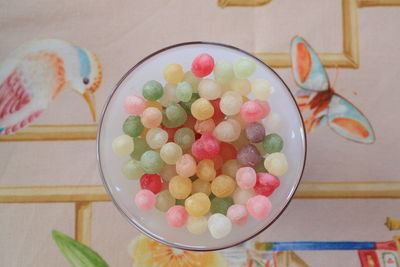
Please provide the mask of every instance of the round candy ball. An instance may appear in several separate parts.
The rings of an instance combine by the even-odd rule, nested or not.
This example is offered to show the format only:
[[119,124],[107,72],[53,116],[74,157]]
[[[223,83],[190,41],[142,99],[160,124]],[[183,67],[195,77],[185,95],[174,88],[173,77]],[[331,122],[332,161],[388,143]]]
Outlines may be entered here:
[[217,213],[212,215],[211,215],[208,220],[208,227],[211,234],[213,238],[218,239],[222,238],[226,236],[230,233],[232,228],[232,224],[230,220],[226,216],[222,214]]
[[259,195],[270,196],[274,191],[280,184],[280,180],[275,176],[271,174],[267,173],[257,173],[257,181],[254,187],[254,191]]
[[194,130],[198,133],[201,134],[208,133],[212,133],[212,132],[215,128],[215,123],[213,119],[211,117],[210,119],[204,120],[196,120],[196,122],[194,126]]
[[196,173],[197,177],[202,180],[208,182],[212,181],[216,176],[216,171],[214,167],[214,162],[210,159],[205,159],[198,162]]
[[221,86],[215,81],[211,79],[204,79],[199,83],[198,90],[200,97],[204,98],[208,100],[213,100],[218,98],[221,96],[222,92]]
[[228,119],[228,120],[220,122],[215,128],[213,132],[213,135],[219,140],[223,142],[232,142],[238,139],[240,135],[241,131],[240,125],[236,120],[232,119]]
[[142,167],[146,173],[158,173],[164,166],[164,164],[159,154],[160,153],[158,153],[154,151],[147,151],[141,156],[140,163]]
[[273,90],[273,88],[271,84],[268,80],[262,79],[257,79],[251,82],[251,90],[255,97],[260,100],[265,100],[270,97],[271,94]]
[[133,115],[141,115],[144,110],[146,107],[146,102],[142,97],[138,96],[127,96],[125,99],[124,104],[124,108],[126,113]]
[[191,100],[193,91],[191,86],[189,82],[184,81],[177,84],[176,92],[176,96],[178,100],[183,102],[187,102]]
[[220,60],[215,64],[214,71],[214,76],[216,81],[221,84],[229,83],[234,77],[234,75],[232,63],[227,60],[223,59],[221,60]]
[[235,61],[233,65],[233,69],[236,77],[239,78],[245,79],[249,77],[255,72],[256,68],[256,64],[254,60],[246,57],[247,58],[241,58]]
[[270,201],[267,197],[261,195],[257,195],[257,196],[250,198],[247,202],[246,206],[248,211],[250,215],[257,219],[266,219],[269,214],[271,210],[272,206],[271,202]]
[[241,106],[240,110],[240,114],[244,121],[249,122],[254,122],[262,119],[269,114],[266,112],[270,110],[266,110],[268,104],[264,105],[259,101],[247,101]]
[[161,157],[164,162],[171,165],[171,164],[175,164],[182,156],[182,150],[180,146],[173,142],[170,142],[165,144],[161,147],[160,154]]
[[183,80],[184,74],[183,70],[181,65],[177,64],[170,64],[164,68],[164,79],[169,83],[175,84]]
[[253,190],[245,190],[238,187],[235,191],[232,196],[235,204],[246,205],[246,204],[248,200],[249,199],[255,196],[255,194]]
[[186,223],[188,219],[188,214],[184,207],[179,205],[177,205],[170,208],[169,208],[166,214],[166,218],[169,225],[175,227],[180,227],[186,224]]
[[129,156],[134,150],[134,144],[133,140],[130,136],[126,135],[121,135],[114,139],[112,143],[112,149],[116,155],[123,157]]
[[192,182],[189,178],[178,176],[174,176],[169,182],[169,190],[172,196],[176,199],[183,199],[187,198],[190,194],[192,190]]
[[141,166],[139,162],[133,159],[126,162],[122,165],[122,172],[126,178],[132,180],[136,180],[140,178],[144,173],[144,171]]
[[265,137],[265,129],[263,125],[259,123],[255,122],[248,124],[245,128],[245,135],[248,140],[253,143],[258,143],[263,141]]
[[122,129],[124,133],[132,137],[137,137],[141,135],[144,130],[144,127],[142,123],[141,122],[141,118],[138,116],[130,116],[124,121]]
[[191,70],[193,74],[197,77],[204,77],[208,75],[213,71],[214,65],[214,61],[213,57],[208,54],[201,54],[195,58],[192,63],[192,67]]
[[186,227],[189,232],[198,235],[200,235],[206,232],[208,226],[208,222],[206,217],[203,216],[199,217],[195,217],[189,216],[188,221],[187,219]]
[[165,110],[163,110],[163,118],[162,122],[165,127],[170,128],[175,128],[180,126],[184,124],[187,118],[187,114],[185,110],[179,104],[174,103],[170,104],[169,104]]
[[155,101],[161,98],[163,94],[164,90],[162,85],[157,81],[153,80],[149,80],[151,81],[146,82],[143,87],[142,92],[144,98],[150,101]]
[[141,121],[144,127],[149,128],[155,128],[159,126],[161,124],[162,120],[162,114],[160,110],[154,107],[147,107],[143,112],[141,117]]
[[230,86],[231,90],[240,94],[243,96],[247,96],[250,93],[251,89],[251,83],[246,79],[241,79],[235,78],[231,81]]
[[227,217],[231,220],[233,224],[235,224],[239,226],[242,226],[246,224],[248,216],[248,213],[246,207],[243,205],[235,204],[231,206],[230,206],[227,212]]
[[280,152],[276,152],[271,154],[267,156],[264,162],[264,165],[268,172],[276,176],[281,176],[285,174],[287,172],[288,168],[288,163],[286,157],[283,153]]
[[208,159],[216,157],[219,153],[220,149],[219,142],[214,136],[208,133],[205,133],[197,140],[193,143],[191,151],[193,156],[198,159]]
[[254,169],[250,167],[243,167],[239,169],[238,170],[236,174],[236,181],[238,186],[243,189],[249,189],[253,188],[256,183],[257,179],[256,177],[256,173]]
[[266,129],[267,129],[271,132],[278,132],[282,129],[283,125],[281,116],[277,113],[273,112],[271,112],[266,118],[262,120],[262,123]]
[[226,197],[230,195],[235,191],[236,185],[235,181],[232,177],[225,175],[219,175],[212,181],[211,186],[211,190],[214,195],[221,198]]
[[254,145],[250,144],[241,147],[238,152],[237,159],[240,164],[244,166],[256,167],[261,160],[262,158],[258,150]]
[[209,197],[205,194],[201,192],[192,195],[185,200],[185,208],[186,210],[189,214],[190,215],[194,217],[199,217],[204,215],[208,213],[210,209],[211,203]]
[[183,177],[189,177],[193,176],[196,172],[197,168],[195,159],[189,154],[184,154],[176,163],[176,173]]
[[192,103],[191,108],[191,114],[198,120],[205,120],[211,118],[214,114],[214,108],[212,104],[207,99],[203,98],[199,98]]
[[239,113],[243,102],[242,96],[237,92],[233,91],[226,91],[221,98],[220,104],[220,108],[222,112],[226,115],[234,115]]
[[140,185],[142,189],[146,189],[149,190],[155,194],[159,193],[161,191],[162,187],[162,181],[160,175],[156,174],[144,174],[140,179]]
[[175,205],[175,200],[172,196],[168,190],[163,190],[165,191],[162,191],[157,195],[155,207],[159,210],[163,212],[169,211],[168,210],[168,209]]
[[284,143],[282,138],[277,134],[275,133],[273,133],[266,136],[265,137],[263,141],[263,147],[264,151],[270,154],[273,153],[277,152],[281,152],[283,148]]
[[135,196],[135,198],[134,200],[136,205],[138,209],[143,210],[147,210],[152,209],[156,202],[156,195],[152,192],[150,190],[142,189],[144,190],[140,190]]
[[154,129],[150,129],[146,135],[146,141],[149,146],[153,149],[158,149],[160,148],[167,142],[168,138],[168,133],[164,130],[160,128],[152,128]]

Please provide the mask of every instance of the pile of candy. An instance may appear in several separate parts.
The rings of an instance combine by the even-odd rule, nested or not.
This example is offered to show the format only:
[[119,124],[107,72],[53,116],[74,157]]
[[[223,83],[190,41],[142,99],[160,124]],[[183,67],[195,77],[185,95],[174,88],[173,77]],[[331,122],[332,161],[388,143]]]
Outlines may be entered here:
[[[233,224],[240,226],[247,224],[248,214],[256,219],[264,219],[270,214],[271,204],[269,197],[280,184],[279,176],[284,175],[288,168],[288,163],[283,152],[283,139],[275,132],[281,125],[280,115],[271,112],[267,100],[273,91],[272,85],[266,79],[256,79],[250,82],[248,78],[256,71],[256,63],[251,58],[241,58],[233,63],[226,60],[221,60],[215,63],[213,57],[207,54],[201,54],[194,59],[191,70],[185,73],[180,64],[170,64],[164,70],[165,86],[154,80],[145,83],[142,92],[143,97],[135,95],[126,96],[124,108],[129,115],[121,128],[125,134],[117,137],[111,145],[116,155],[133,158],[122,165],[122,172],[129,179],[140,179],[140,190],[134,198],[137,208],[143,210],[155,208],[165,213],[167,223],[174,227],[181,227],[185,225],[188,231],[194,234],[202,234],[208,230],[214,238],[222,238],[229,234]],[[213,72],[214,79],[204,78]],[[254,96],[255,100],[249,100],[248,95]]]

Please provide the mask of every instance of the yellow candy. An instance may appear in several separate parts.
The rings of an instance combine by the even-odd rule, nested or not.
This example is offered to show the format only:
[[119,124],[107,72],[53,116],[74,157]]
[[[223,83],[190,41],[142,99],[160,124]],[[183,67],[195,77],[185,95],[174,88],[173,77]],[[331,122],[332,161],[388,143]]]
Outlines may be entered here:
[[146,103],[146,107],[154,107],[160,110],[161,112],[162,110],[162,106],[160,102],[156,101],[147,101]]
[[276,176],[281,176],[285,174],[287,172],[288,168],[288,163],[285,154],[284,154],[280,152],[276,152],[271,154],[267,156],[264,162],[264,166],[268,171],[270,173]]
[[183,177],[179,176],[175,176],[170,180],[169,185],[169,190],[171,195],[176,199],[184,199],[188,197],[192,190],[192,183],[190,179],[188,178]]
[[174,84],[179,82],[183,80],[184,74],[183,70],[181,65],[177,64],[169,64],[164,70],[164,78],[168,83],[172,83]]
[[251,86],[250,82],[246,79],[243,79],[235,78],[231,81],[230,86],[231,90],[239,93],[243,96],[245,96],[249,94],[251,90]]
[[209,182],[200,179],[196,179],[192,184],[192,194],[201,192],[202,193],[206,194],[207,196],[210,195],[211,191],[211,186]]
[[180,146],[173,142],[171,142],[164,144],[161,148],[160,152],[160,156],[164,162],[171,165],[176,163],[182,156],[182,150]]
[[208,213],[210,209],[211,205],[211,203],[209,198],[206,194],[199,192],[201,193],[196,193],[189,197],[185,200],[185,208],[189,215],[195,217],[199,217],[204,215]]
[[197,166],[196,174],[198,178],[207,182],[212,181],[216,176],[216,171],[214,167],[214,162],[210,159],[204,159],[199,162]]
[[207,230],[208,226],[208,222],[207,218],[203,216],[199,217],[195,217],[189,216],[188,220],[187,221],[186,226],[189,232],[198,235],[202,234]]
[[220,175],[214,179],[211,184],[211,190],[214,195],[220,198],[226,197],[231,195],[234,191],[236,187],[236,185],[235,181],[232,177],[225,175]]
[[251,85],[251,90],[255,97],[260,100],[266,100],[271,95],[273,88],[271,84],[268,80],[262,79],[257,79],[253,81]]
[[211,118],[214,114],[214,109],[212,105],[208,100],[203,98],[200,98],[198,99],[192,103],[191,108],[191,112],[194,117],[199,120],[205,120]]
[[112,148],[115,154],[116,154],[123,157],[129,156],[133,151],[134,149],[134,145],[133,138],[127,135],[121,135],[114,139],[112,143]]
[[237,160],[233,159],[231,160],[229,160],[223,164],[222,169],[222,173],[227,175],[231,177],[236,177],[236,173],[238,169],[242,167]]

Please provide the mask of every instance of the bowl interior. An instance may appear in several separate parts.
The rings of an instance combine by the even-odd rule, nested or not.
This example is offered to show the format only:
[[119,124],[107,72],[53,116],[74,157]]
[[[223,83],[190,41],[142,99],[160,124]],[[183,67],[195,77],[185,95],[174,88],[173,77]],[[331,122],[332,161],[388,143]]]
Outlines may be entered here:
[[171,246],[189,250],[215,250],[235,245],[248,239],[262,231],[276,219],[285,208],[295,191],[302,174],[305,160],[305,136],[301,117],[293,97],[286,86],[274,71],[256,58],[257,70],[248,80],[263,78],[269,80],[275,89],[269,100],[272,111],[280,114],[283,121],[283,127],[279,133],[283,138],[285,142],[283,151],[286,155],[289,163],[289,170],[284,176],[280,177],[281,185],[270,198],[273,205],[272,211],[267,219],[263,220],[250,219],[244,227],[233,226],[232,231],[227,237],[220,239],[213,239],[209,233],[199,236],[189,233],[185,227],[179,228],[170,227],[167,223],[163,213],[155,209],[148,211],[141,211],[136,208],[133,200],[136,192],[140,189],[138,181],[127,180],[121,173],[121,165],[129,158],[122,158],[115,155],[111,148],[112,139],[122,134],[122,125],[127,116],[123,108],[123,102],[125,97],[132,94],[141,95],[142,85],[149,80],[156,80],[164,84],[163,73],[163,68],[171,63],[177,63],[182,65],[185,71],[190,70],[191,63],[195,56],[202,53],[207,53],[213,56],[215,60],[224,59],[234,62],[237,58],[253,56],[236,48],[220,44],[210,43],[186,43],[163,49],[147,57],[130,70],[120,81],[106,103],[100,123],[97,143],[98,155],[100,170],[104,183],[112,198],[114,203],[124,216],[140,230],[159,241]]

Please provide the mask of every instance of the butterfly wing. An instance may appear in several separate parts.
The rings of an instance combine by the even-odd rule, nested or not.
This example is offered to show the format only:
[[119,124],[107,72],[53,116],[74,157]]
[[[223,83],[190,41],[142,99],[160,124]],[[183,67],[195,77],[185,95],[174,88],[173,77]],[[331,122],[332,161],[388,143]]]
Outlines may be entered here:
[[329,80],[326,71],[316,53],[308,43],[302,38],[297,36],[292,40],[291,45],[291,54],[292,68],[295,80],[298,86],[306,90],[319,91],[329,90]]
[[336,94],[333,95],[329,105],[328,112],[328,123],[332,130],[333,130],[340,135],[352,141],[363,143],[373,143],[375,140],[375,135],[372,127],[365,115],[352,104],[347,100],[341,96]]

